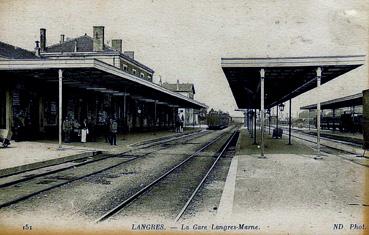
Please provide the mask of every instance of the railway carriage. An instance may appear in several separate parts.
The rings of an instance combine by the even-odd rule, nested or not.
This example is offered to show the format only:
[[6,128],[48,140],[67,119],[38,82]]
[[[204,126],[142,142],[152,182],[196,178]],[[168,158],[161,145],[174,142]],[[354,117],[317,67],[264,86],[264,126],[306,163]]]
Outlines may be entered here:
[[[341,131],[342,132],[358,132],[362,133],[363,129],[363,115],[359,114],[358,114],[345,113],[337,117],[322,117],[321,120],[321,128],[324,129],[337,129]],[[314,117],[315,127],[317,127],[316,120]]]

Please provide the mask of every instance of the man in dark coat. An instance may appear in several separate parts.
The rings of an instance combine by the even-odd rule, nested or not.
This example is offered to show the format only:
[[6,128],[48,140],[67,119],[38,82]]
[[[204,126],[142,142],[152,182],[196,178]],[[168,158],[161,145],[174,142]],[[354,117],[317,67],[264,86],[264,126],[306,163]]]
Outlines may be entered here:
[[116,142],[117,134],[118,130],[118,126],[117,122],[113,119],[110,119],[110,144],[113,145],[117,145]]
[[69,116],[67,116],[63,123],[64,138],[64,142],[66,143],[70,143],[71,139],[71,135],[73,128],[73,124],[70,119]]

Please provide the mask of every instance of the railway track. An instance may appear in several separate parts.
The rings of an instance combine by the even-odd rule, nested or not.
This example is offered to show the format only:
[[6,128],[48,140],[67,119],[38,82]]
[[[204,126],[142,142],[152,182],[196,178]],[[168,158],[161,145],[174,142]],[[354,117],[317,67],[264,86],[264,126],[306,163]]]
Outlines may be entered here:
[[[331,149],[341,152],[351,154],[355,154],[356,158],[351,157],[347,157],[343,155],[337,154],[333,154],[336,156],[353,163],[359,165],[366,167],[369,167],[369,164],[368,164],[360,158],[367,159],[367,157],[364,157],[357,153],[361,150],[361,151],[365,151],[361,149],[362,146],[356,143],[346,141],[338,140],[332,138],[326,137],[321,137],[321,140],[332,142],[336,144],[345,145],[348,147],[346,148],[337,148],[339,147],[323,143],[321,141],[320,145],[324,148],[320,151],[326,154],[330,154],[332,153],[328,150]],[[302,132],[304,131],[292,130],[298,132],[297,136],[292,131],[291,136],[295,138],[312,144],[316,144],[316,140],[309,139],[309,137],[316,137],[316,135],[312,135],[308,133]],[[350,151],[350,147],[351,147],[358,149],[358,150],[351,149]],[[284,134],[284,135],[288,136],[288,132]],[[282,128],[282,129],[287,130],[289,129]]]
[[[355,147],[361,148],[362,147],[362,143],[360,143],[353,141],[343,140],[341,139],[345,137],[335,138],[334,136],[321,133],[321,139],[324,140],[335,141],[333,142],[349,145]],[[305,131],[293,128],[292,131],[296,132],[309,136],[315,137],[317,136],[316,133],[305,132]],[[288,133],[288,128],[284,127],[281,128]]]
[[[3,193],[0,196],[0,208],[6,207],[27,199],[41,193],[90,176],[95,175],[108,170],[122,165],[142,157],[144,157],[153,153],[171,147],[167,143],[182,144],[211,133],[207,131],[203,132],[197,132],[163,140],[145,144],[137,149],[114,155],[97,155],[92,158],[80,159],[76,161],[67,162],[55,165],[22,172],[18,174],[13,174],[0,177],[0,187]],[[35,190],[28,192],[23,192],[22,187],[28,184],[35,184]],[[159,146],[143,153],[140,153],[141,149]],[[95,169],[84,174],[82,169],[90,168]],[[6,192],[11,192],[12,196],[11,198]]]
[[[149,205],[151,197],[147,194],[155,191],[166,194],[164,199],[160,196],[155,198],[163,202],[168,202],[172,200],[183,199],[187,200],[179,202],[176,206],[178,210],[176,216],[172,217],[176,222],[182,217],[211,172],[214,168],[218,161],[223,155],[228,148],[230,144],[235,142],[234,139],[238,137],[238,132],[232,130],[233,134],[224,133],[208,142],[199,149],[179,163],[174,166],[139,190],[127,198],[94,221],[98,223],[117,216],[119,217],[122,212],[125,209],[134,205],[140,204],[139,201],[146,197],[144,200],[148,199]],[[179,188],[181,189],[175,192],[181,194],[176,196],[169,193],[165,193],[168,186],[171,188]],[[209,157],[205,150],[209,151],[213,146],[221,144],[221,148],[215,146],[215,151],[212,152]],[[181,193],[188,185],[191,189],[191,194]],[[195,170],[197,165],[200,165],[199,169],[203,169],[200,173]],[[138,211],[134,209],[133,213],[137,215]],[[193,176],[196,180],[191,179],[187,176]],[[181,208],[177,207],[181,203]],[[194,181],[194,185],[190,183]],[[168,207],[164,206],[164,208],[172,208]]]
[[200,132],[205,133],[210,132],[207,130],[202,130],[200,131],[196,131],[189,133],[181,134],[177,134],[170,136],[166,137],[162,137],[144,141],[139,142],[131,144],[128,146],[131,147],[146,148],[154,145],[169,142],[176,139],[177,138],[182,138],[188,136],[199,134]]
[[[328,137],[321,136],[320,139],[340,144],[351,146],[355,148],[361,149],[363,145],[353,142],[340,140]],[[300,130],[292,129],[292,131],[291,136],[292,136],[298,139],[306,141],[312,143],[316,143],[316,140],[312,140],[307,138],[304,138],[295,134],[292,133],[295,132],[303,136],[310,137],[315,137],[316,139],[316,135],[308,133],[304,133],[306,132]],[[321,145],[326,147],[338,150],[344,152],[355,154],[357,154],[358,153],[354,152],[351,151],[333,147],[325,144],[321,142]],[[285,131],[287,131],[284,135],[288,136],[288,129],[283,127],[281,128]]]

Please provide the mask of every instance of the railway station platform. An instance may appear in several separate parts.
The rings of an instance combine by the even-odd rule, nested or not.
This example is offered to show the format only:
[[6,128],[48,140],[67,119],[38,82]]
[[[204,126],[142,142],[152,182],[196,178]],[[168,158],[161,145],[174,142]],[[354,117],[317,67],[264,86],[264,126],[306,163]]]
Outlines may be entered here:
[[[288,138],[278,139],[271,139],[270,135],[266,135],[265,146],[265,158],[260,158],[258,145],[253,145],[253,141],[246,129],[242,129],[235,157],[233,157],[221,199],[217,216],[218,222],[236,224],[241,223],[257,226],[263,234],[308,234],[330,234],[335,231],[339,234],[364,234],[362,230],[350,228],[351,224],[357,225],[368,224],[369,204],[369,189],[368,185],[369,173],[368,169],[369,163],[368,159],[362,159],[366,164],[356,164],[348,159],[332,152],[323,154],[323,160],[314,160],[315,154],[314,146],[298,140],[293,140],[292,145],[288,145]],[[337,231],[333,229],[335,224],[343,224],[343,229]]]
[[[11,141],[11,145],[6,148],[0,148],[0,176],[28,168],[28,167],[35,168],[41,166],[45,166],[67,161],[95,155],[101,153],[115,154],[126,151],[133,148],[137,145],[143,143],[153,140],[158,140],[169,137],[176,136],[179,134],[169,130],[160,130],[162,131],[150,132],[143,132],[117,135],[117,146],[113,146],[105,142],[105,138],[103,136],[97,138],[96,142],[92,142],[82,143],[78,142],[64,143],[62,150],[58,150],[58,140],[23,141],[19,142]],[[185,128],[183,133],[189,133],[201,130],[201,128]]]
[[[342,132],[338,130],[333,130],[321,129],[321,131],[320,131],[322,136],[332,137],[332,138],[344,140],[349,141],[360,144],[364,143],[363,142],[363,134],[361,133],[355,132],[357,133],[347,132]],[[292,127],[292,130],[302,131],[305,133],[310,133],[316,135],[317,130],[315,129],[317,128],[302,128]],[[281,127],[288,128],[288,126],[285,126],[281,125]]]
[[[363,134],[357,133],[351,133],[329,130],[321,130],[321,138],[320,142],[322,146],[331,148],[356,155],[356,157],[364,157],[369,158],[369,152],[363,148],[364,141],[363,138]],[[292,132],[291,134],[293,139],[301,139],[312,143],[316,143],[317,129],[299,128],[291,128]],[[280,126],[284,131],[284,135],[288,138],[288,126]]]

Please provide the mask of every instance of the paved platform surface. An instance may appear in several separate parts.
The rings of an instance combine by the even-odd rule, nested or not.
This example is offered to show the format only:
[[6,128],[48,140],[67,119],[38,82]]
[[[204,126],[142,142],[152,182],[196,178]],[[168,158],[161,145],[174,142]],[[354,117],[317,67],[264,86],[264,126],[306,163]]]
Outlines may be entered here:
[[58,151],[58,144],[52,143],[35,142],[31,141],[16,142],[12,141],[11,145],[7,148],[0,148],[0,170],[13,167],[45,161],[53,159],[66,157],[79,154],[86,153],[91,153],[96,151],[96,149],[92,148],[78,146],[74,146],[70,145],[64,147],[62,151]]
[[[105,138],[103,137],[98,138],[96,142],[89,142],[85,143],[73,142],[67,144],[63,143],[63,151],[58,150],[58,145],[56,140],[29,141],[15,142],[13,140],[8,148],[0,148],[0,170],[17,167],[25,165],[43,162],[54,159],[65,158],[81,154],[88,156],[88,154],[93,154],[99,151],[107,152],[112,154],[126,151],[130,149],[130,145],[140,142],[167,136],[175,135],[174,131],[159,131],[155,132],[136,133],[117,136],[117,146],[113,146],[105,142]],[[189,132],[196,130],[197,129],[189,128],[184,131]]]
[[[259,154],[255,152],[258,147],[251,147],[249,137],[242,136],[239,153],[233,158],[226,182],[217,217],[219,222],[235,224],[242,223],[249,225],[257,225],[261,229],[255,233],[270,234],[369,234],[369,216],[364,216],[369,214],[369,170],[367,166],[356,164],[335,154],[326,153],[323,160],[314,160],[315,155],[310,153],[310,147],[298,142],[298,148],[300,152],[288,153],[285,144],[284,140],[275,140],[276,144],[268,144],[274,149],[268,148],[270,152],[266,154],[266,159],[259,158]],[[343,230],[333,230],[335,224],[343,224]],[[358,229],[361,224],[365,224],[366,230]]]

